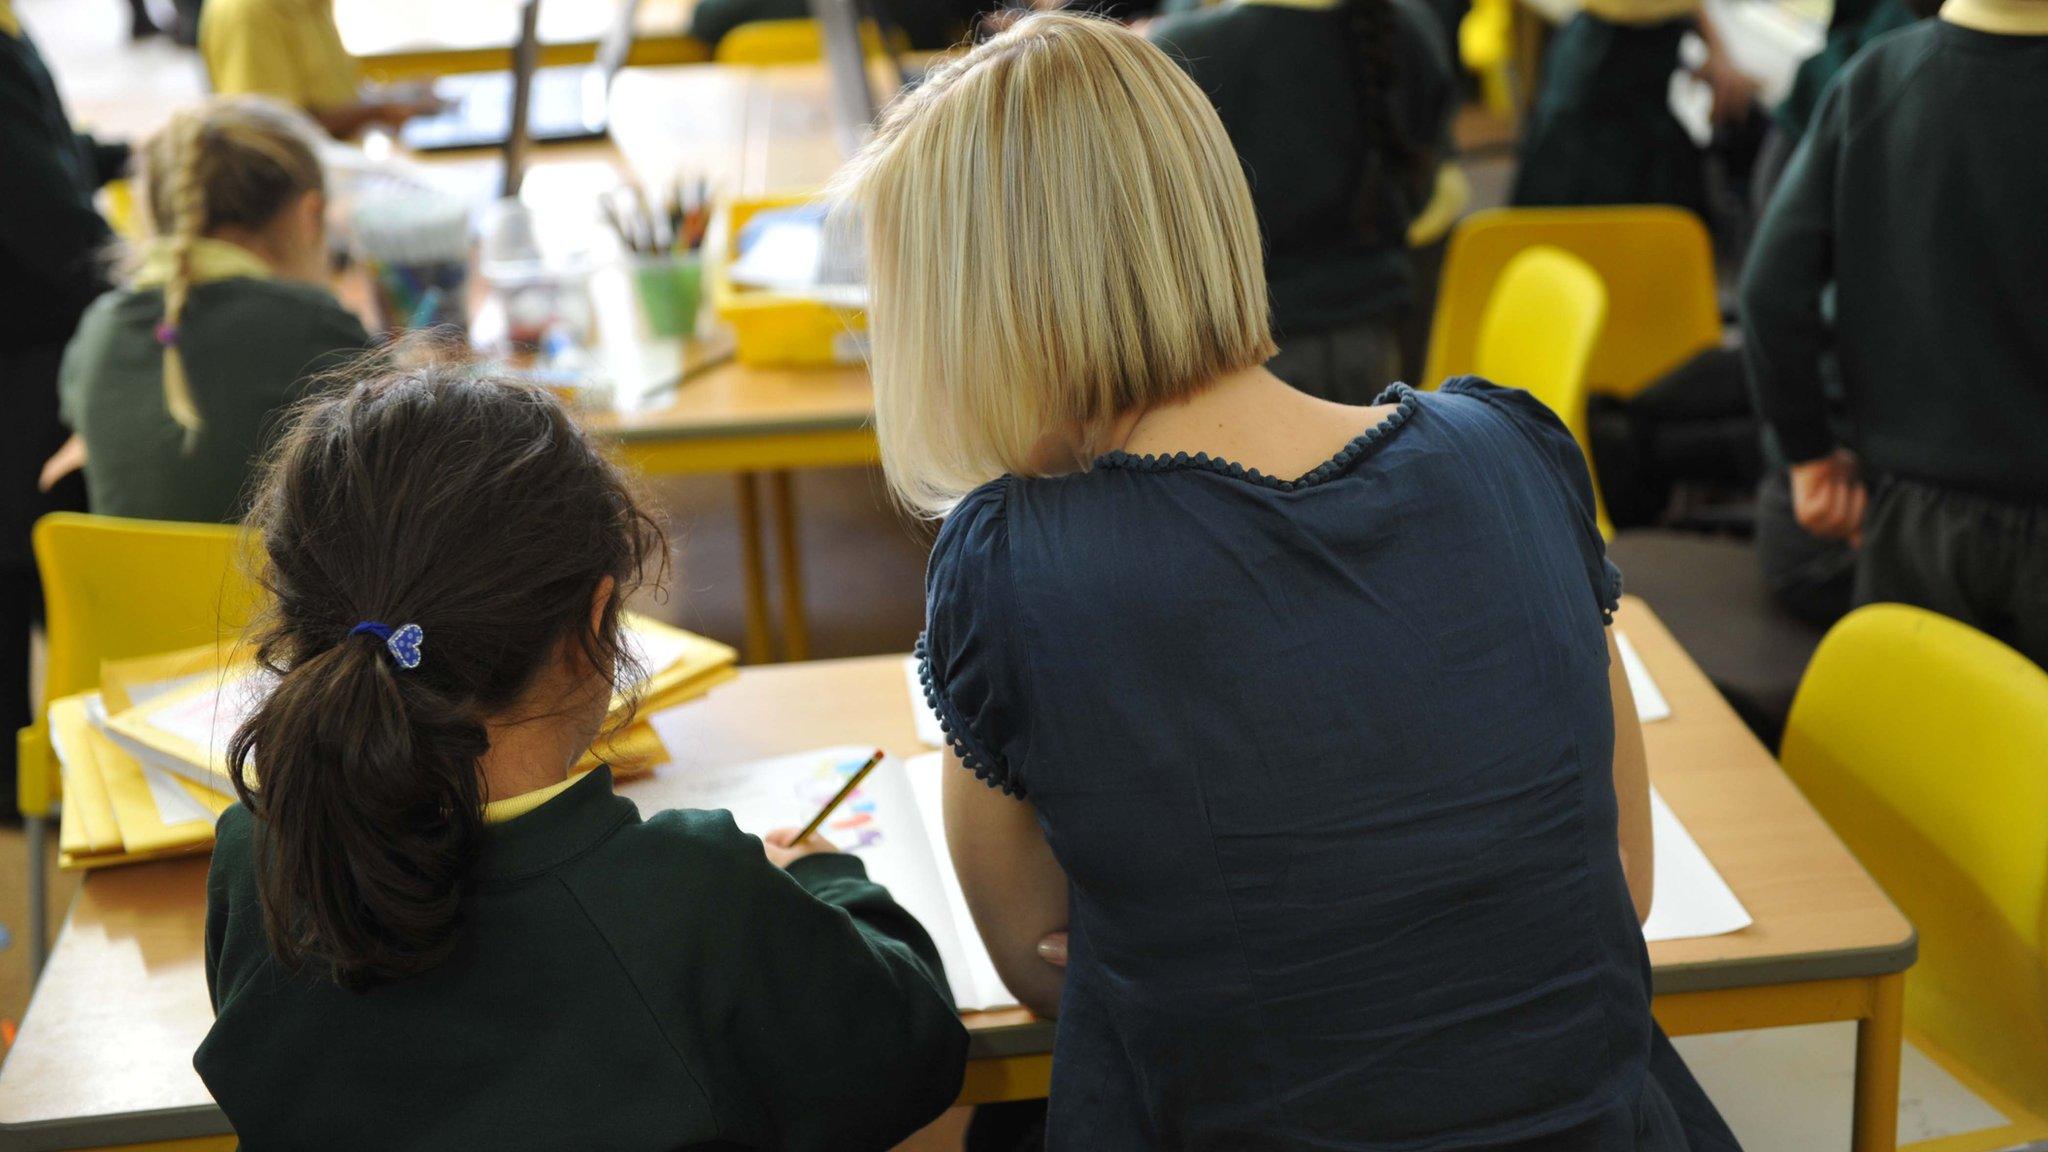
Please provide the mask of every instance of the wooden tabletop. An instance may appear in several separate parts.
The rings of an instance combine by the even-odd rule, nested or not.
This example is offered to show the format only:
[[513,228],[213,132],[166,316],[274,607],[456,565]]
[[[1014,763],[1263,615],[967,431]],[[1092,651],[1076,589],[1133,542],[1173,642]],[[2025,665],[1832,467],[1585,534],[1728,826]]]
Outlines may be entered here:
[[[194,860],[97,871],[85,882],[0,1076],[0,1148],[58,1148],[64,1139],[107,1144],[223,1132],[226,1126],[191,1067],[190,1056],[212,1022],[202,967],[205,860]],[[1823,823],[1647,607],[1629,598],[1618,618],[1672,708],[1672,718],[1644,726],[1653,781],[1754,918],[1754,926],[1727,936],[1655,943],[1650,949],[1659,994],[1891,973],[1911,965],[1915,941],[1913,929]],[[843,743],[875,743],[901,754],[919,753],[900,655],[749,669],[690,708],[693,738],[670,766],[620,789],[649,811],[663,806],[679,778],[697,766],[736,762]],[[1043,1049],[1048,1031],[1020,1010],[968,1015],[978,1055]]]
[[[349,54],[374,66],[381,57],[492,51],[508,54],[519,35],[521,0],[334,0],[334,17]],[[543,45],[595,45],[612,28],[621,0],[557,0],[540,4],[538,34]],[[687,28],[695,0],[642,0],[635,18],[636,33],[649,37],[681,35]]]

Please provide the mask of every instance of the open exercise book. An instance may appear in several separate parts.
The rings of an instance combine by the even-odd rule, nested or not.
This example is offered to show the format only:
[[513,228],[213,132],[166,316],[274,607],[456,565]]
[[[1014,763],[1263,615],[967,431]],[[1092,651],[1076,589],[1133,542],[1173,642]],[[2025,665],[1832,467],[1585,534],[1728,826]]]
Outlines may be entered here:
[[[929,931],[939,952],[959,1010],[1014,1006],[974,926],[950,860],[941,816],[940,785],[943,766],[936,752],[906,759],[885,757],[820,830],[841,850],[861,856],[870,878],[883,886]],[[805,824],[867,760],[873,748],[862,745],[829,748],[763,761],[687,771],[669,779],[677,788],[666,797],[679,808],[729,809],[740,828],[755,835]],[[688,743],[686,711],[655,717],[657,731],[680,724],[673,741]]]

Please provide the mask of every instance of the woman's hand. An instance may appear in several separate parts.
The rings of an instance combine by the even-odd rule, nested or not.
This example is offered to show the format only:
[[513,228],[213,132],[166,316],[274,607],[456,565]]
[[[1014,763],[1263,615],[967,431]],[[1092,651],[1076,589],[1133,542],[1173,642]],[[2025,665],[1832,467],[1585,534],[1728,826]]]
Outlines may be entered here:
[[1068,933],[1064,930],[1045,934],[1037,944],[1037,954],[1049,964],[1062,969],[1066,967],[1068,959]]
[[38,490],[47,493],[66,477],[83,468],[87,459],[86,445],[81,436],[73,434],[43,465],[38,482]]
[[795,861],[811,855],[838,852],[837,847],[816,832],[799,843],[794,838],[799,829],[791,828],[781,828],[769,832],[763,840],[764,848],[769,861],[779,868],[786,868]]
[[1848,541],[1853,547],[1859,545],[1868,499],[1856,457],[1845,450],[1839,449],[1828,456],[1790,466],[1789,473],[1794,515],[1800,526],[1810,534],[1823,539]]

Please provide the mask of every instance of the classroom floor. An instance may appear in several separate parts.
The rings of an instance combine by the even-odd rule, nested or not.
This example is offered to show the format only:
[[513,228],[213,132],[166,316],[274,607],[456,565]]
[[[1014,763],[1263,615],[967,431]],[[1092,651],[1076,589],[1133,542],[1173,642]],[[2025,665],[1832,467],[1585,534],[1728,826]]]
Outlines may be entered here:
[[[908,650],[921,624],[923,566],[931,533],[891,509],[877,470],[800,473],[796,482],[814,658]],[[1847,1147],[1853,1034],[1847,1024],[1683,1039],[1677,1043],[1750,1152],[1809,1152]],[[139,136],[158,127],[173,109],[201,98],[203,89],[197,57],[161,38],[133,45],[126,39],[127,7],[118,0],[17,0],[18,13],[50,63],[78,124],[112,136]],[[677,562],[666,597],[640,607],[689,628],[738,645],[743,633],[738,535],[731,479],[709,477],[659,481],[649,486],[671,527]],[[1908,1051],[1901,1111],[1902,1141],[1966,1131],[1994,1122],[1996,1114],[1923,1057]],[[20,831],[0,828],[0,923],[13,939],[0,943],[0,1020],[18,1020],[28,1001],[24,840]],[[1501,203],[1512,172],[1511,139],[1499,122],[1469,111],[1457,125],[1478,208]],[[955,1114],[911,1146],[920,1149],[957,1148],[961,1117]],[[60,918],[77,880],[61,872],[51,899]]]

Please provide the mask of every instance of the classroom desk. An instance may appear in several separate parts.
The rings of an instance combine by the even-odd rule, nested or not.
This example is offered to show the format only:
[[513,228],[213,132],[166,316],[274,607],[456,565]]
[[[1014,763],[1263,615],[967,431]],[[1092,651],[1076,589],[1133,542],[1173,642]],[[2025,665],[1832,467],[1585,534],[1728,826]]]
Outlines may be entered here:
[[[511,50],[519,34],[521,0],[335,0],[334,15],[344,45],[359,62],[366,77],[379,82],[418,80],[454,73],[511,69]],[[559,0],[541,5],[538,30],[543,67],[591,62],[597,45],[613,23],[620,0]],[[685,35],[695,0],[643,0],[635,17],[636,36],[629,59],[636,64],[673,64],[699,62],[709,58],[705,45]]]
[[[1895,1146],[1904,972],[1916,957],[1914,930],[1837,840],[1650,611],[1630,598],[1618,617],[1672,708],[1672,718],[1644,727],[1653,781],[1753,916],[1754,926],[1729,936],[1652,944],[1657,1017],[1673,1035],[1843,1020],[1858,1020],[1853,1152],[1884,1152]],[[88,875],[0,1076],[0,1152],[174,1140],[224,1132],[227,1125],[190,1066],[191,1053],[211,1023],[202,959],[205,860],[108,869]],[[898,655],[743,670],[738,679],[692,705],[694,740],[670,767],[620,788],[647,809],[661,807],[676,778],[696,765],[731,763],[849,742],[875,742],[900,753],[920,752]],[[972,1043],[964,1103],[1042,1095],[1050,1073],[1050,1027],[1020,1010],[968,1014]]]

